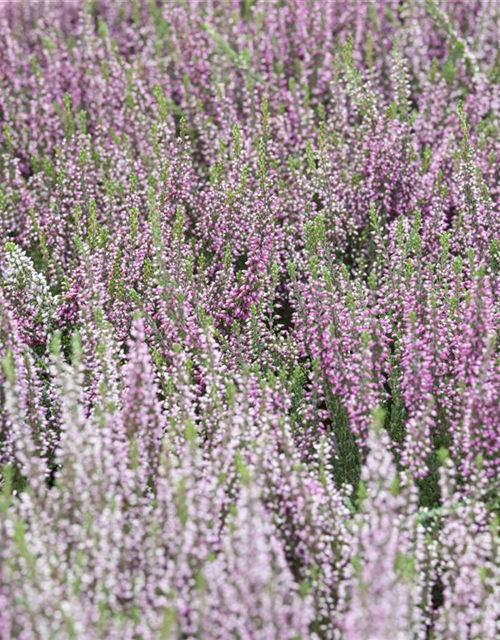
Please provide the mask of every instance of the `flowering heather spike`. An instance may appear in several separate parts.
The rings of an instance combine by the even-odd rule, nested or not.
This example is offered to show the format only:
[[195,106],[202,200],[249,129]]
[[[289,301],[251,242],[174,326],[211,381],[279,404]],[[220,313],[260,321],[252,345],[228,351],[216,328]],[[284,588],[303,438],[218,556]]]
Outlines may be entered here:
[[[207,566],[205,573],[208,589],[207,602],[209,613],[204,631],[209,637],[225,639],[243,633],[255,638],[278,638],[289,639],[307,636],[309,626],[313,619],[311,596],[300,596],[298,584],[294,581],[287,563],[283,547],[276,535],[259,498],[259,492],[254,484],[242,488],[239,500],[235,503],[234,513],[229,522],[229,530],[222,542],[221,554],[215,562]],[[212,615],[219,609],[221,616],[220,620]],[[230,578],[223,581],[219,578],[226,573]]]
[[[0,8],[0,638],[111,639],[291,638],[304,640],[477,639],[500,637],[498,547],[500,261],[500,58],[497,8],[488,0],[374,0],[370,2],[298,0],[122,0],[6,0]],[[384,411],[373,429],[373,411]]]
[[367,440],[369,451],[362,473],[360,489],[361,511],[354,521],[355,541],[352,560],[352,592],[349,597],[349,609],[344,620],[345,638],[351,639],[394,638],[411,638],[411,584],[414,578],[411,544],[410,518],[415,512],[415,500],[411,487],[402,486],[388,447],[390,442],[377,417]]
[[482,472],[479,464],[472,475],[471,495],[464,497],[457,492],[457,471],[448,457],[445,462],[441,477],[443,500],[443,511],[445,515],[443,533],[439,543],[439,562],[441,566],[441,578],[445,591],[445,601],[438,614],[436,629],[442,638],[472,638],[497,637],[500,628],[499,617],[500,610],[495,594],[498,582],[498,515],[491,519],[481,497],[482,478],[477,476]]
[[36,392],[36,387],[30,391],[30,383],[36,386],[36,381],[29,378],[29,374],[33,372],[31,366],[28,371],[22,358],[15,359],[11,351],[3,359],[2,365],[4,378],[3,386],[4,396],[4,408],[7,419],[5,427],[8,435],[5,444],[5,454],[6,462],[11,463],[18,472],[25,478],[27,483],[36,491],[43,485],[45,477],[45,465],[42,459],[43,448],[37,445],[36,440],[43,441],[43,414],[35,403],[36,399],[32,397]]
[[138,319],[133,322],[131,334],[132,340],[129,345],[130,350],[127,364],[124,371],[123,418],[124,426],[132,447],[137,447],[138,462],[144,473],[144,482],[154,482],[157,471],[163,433],[166,427],[165,418],[161,410],[161,406],[158,396],[158,388],[154,378],[153,363],[145,340],[144,325],[143,320]]

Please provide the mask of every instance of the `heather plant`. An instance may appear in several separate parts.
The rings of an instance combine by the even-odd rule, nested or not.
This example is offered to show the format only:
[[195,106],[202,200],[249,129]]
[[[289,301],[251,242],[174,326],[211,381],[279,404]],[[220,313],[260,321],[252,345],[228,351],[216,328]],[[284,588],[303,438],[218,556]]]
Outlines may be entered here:
[[500,638],[499,503],[500,433],[500,318],[499,63],[500,12],[490,0],[333,0],[33,0],[0,2],[0,639],[77,639],[476,640]]

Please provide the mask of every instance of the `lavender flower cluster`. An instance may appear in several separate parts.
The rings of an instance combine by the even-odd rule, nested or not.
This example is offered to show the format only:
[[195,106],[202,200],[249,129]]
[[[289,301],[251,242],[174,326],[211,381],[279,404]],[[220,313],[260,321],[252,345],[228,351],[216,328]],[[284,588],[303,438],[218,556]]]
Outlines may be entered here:
[[3,640],[492,640],[500,638],[500,191],[500,10],[496,0],[8,0],[0,3],[0,634]]

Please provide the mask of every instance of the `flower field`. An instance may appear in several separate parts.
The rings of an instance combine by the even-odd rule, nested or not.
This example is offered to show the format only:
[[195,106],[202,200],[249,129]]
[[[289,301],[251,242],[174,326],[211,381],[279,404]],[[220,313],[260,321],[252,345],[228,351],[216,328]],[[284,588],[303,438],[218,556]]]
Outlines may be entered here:
[[0,640],[499,640],[500,631],[500,4],[491,0],[3,0],[0,13]]

